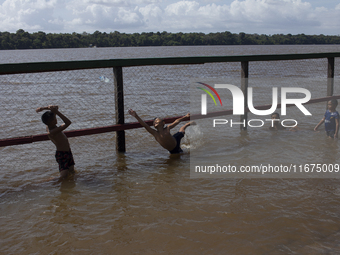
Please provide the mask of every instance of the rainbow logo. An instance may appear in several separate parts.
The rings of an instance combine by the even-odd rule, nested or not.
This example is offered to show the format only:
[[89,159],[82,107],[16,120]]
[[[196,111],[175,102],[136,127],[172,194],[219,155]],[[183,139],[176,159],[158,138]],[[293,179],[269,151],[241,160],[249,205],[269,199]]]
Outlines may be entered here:
[[[219,100],[219,101],[222,107],[222,102],[220,97],[216,90],[214,88],[207,84],[200,82],[196,82],[205,86],[215,93],[215,94]],[[197,87],[197,88],[202,90],[206,92],[213,100],[215,104],[216,105],[217,105],[216,101],[214,97],[211,92],[206,89],[199,87]]]

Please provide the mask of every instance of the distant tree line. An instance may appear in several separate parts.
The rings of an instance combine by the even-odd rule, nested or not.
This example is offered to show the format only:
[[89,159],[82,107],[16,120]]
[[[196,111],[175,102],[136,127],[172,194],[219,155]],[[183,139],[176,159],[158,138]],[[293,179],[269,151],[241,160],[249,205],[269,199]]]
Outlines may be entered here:
[[136,46],[167,46],[190,45],[257,45],[300,44],[340,44],[340,36],[318,35],[309,35],[301,34],[295,35],[289,34],[285,35],[283,34],[265,35],[240,33],[238,34],[229,32],[213,33],[206,34],[202,33],[173,33],[163,32],[135,33],[131,34],[121,33],[117,31],[108,33],[104,32],[96,31],[92,34],[84,32],[80,34],[78,33],[66,34],[47,33],[41,32],[29,33],[20,28],[16,33],[0,32],[0,50],[11,49],[31,49],[54,48],[75,48],[96,46],[97,47],[113,47]]

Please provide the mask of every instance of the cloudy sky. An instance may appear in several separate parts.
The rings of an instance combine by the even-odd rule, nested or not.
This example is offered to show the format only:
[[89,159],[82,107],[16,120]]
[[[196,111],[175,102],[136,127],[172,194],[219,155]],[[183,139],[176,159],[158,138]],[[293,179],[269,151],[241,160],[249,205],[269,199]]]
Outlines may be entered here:
[[16,32],[19,28],[29,32],[43,31],[49,33],[70,33],[74,32],[81,33],[85,31],[91,33],[97,30],[104,32],[118,31],[124,33],[165,31],[170,32],[201,32],[205,33],[229,31],[233,33],[245,32],[246,33],[271,34],[283,33],[300,34],[298,33],[313,34],[340,35],[340,1],[332,0],[193,0],[70,0],[0,0],[0,31]]

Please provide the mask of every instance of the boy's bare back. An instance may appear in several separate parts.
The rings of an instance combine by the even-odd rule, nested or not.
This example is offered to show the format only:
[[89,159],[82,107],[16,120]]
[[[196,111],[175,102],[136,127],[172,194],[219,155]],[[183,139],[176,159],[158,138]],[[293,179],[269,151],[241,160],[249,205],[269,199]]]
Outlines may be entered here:
[[61,131],[62,132],[58,132],[53,135],[51,135],[51,131],[53,131],[53,129],[49,130],[48,131],[48,136],[51,141],[55,144],[57,152],[58,151],[70,151],[70,147],[68,139],[65,134]]

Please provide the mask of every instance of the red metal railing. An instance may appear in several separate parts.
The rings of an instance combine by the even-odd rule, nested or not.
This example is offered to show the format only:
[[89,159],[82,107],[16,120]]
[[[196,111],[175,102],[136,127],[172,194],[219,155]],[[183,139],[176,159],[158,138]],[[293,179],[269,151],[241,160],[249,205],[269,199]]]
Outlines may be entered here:
[[[110,132],[124,131],[126,130],[140,128],[143,126],[137,122],[130,123],[120,124],[102,127],[83,129],[68,131],[64,132],[67,137],[74,137],[105,133]],[[0,140],[0,147],[17,145],[37,142],[49,140],[47,134],[41,134],[37,135],[11,138],[5,139]],[[191,120],[215,117],[229,115],[233,114],[233,110],[226,110],[224,111],[220,111],[208,113],[207,115],[192,115],[190,118]],[[304,104],[309,104],[323,102],[328,101],[332,99],[340,99],[340,95],[336,96],[332,96],[320,98],[312,99]],[[183,116],[176,116],[178,117],[165,118],[164,120],[166,124],[170,123]],[[263,105],[254,107],[259,110],[263,110],[270,109],[272,105]],[[151,126],[153,125],[153,120],[147,120],[146,123]],[[281,109],[281,104],[278,104],[277,107]],[[189,118],[185,118],[184,121],[189,120]],[[287,107],[291,106],[295,105],[287,105]],[[249,108],[247,111],[249,112]]]

